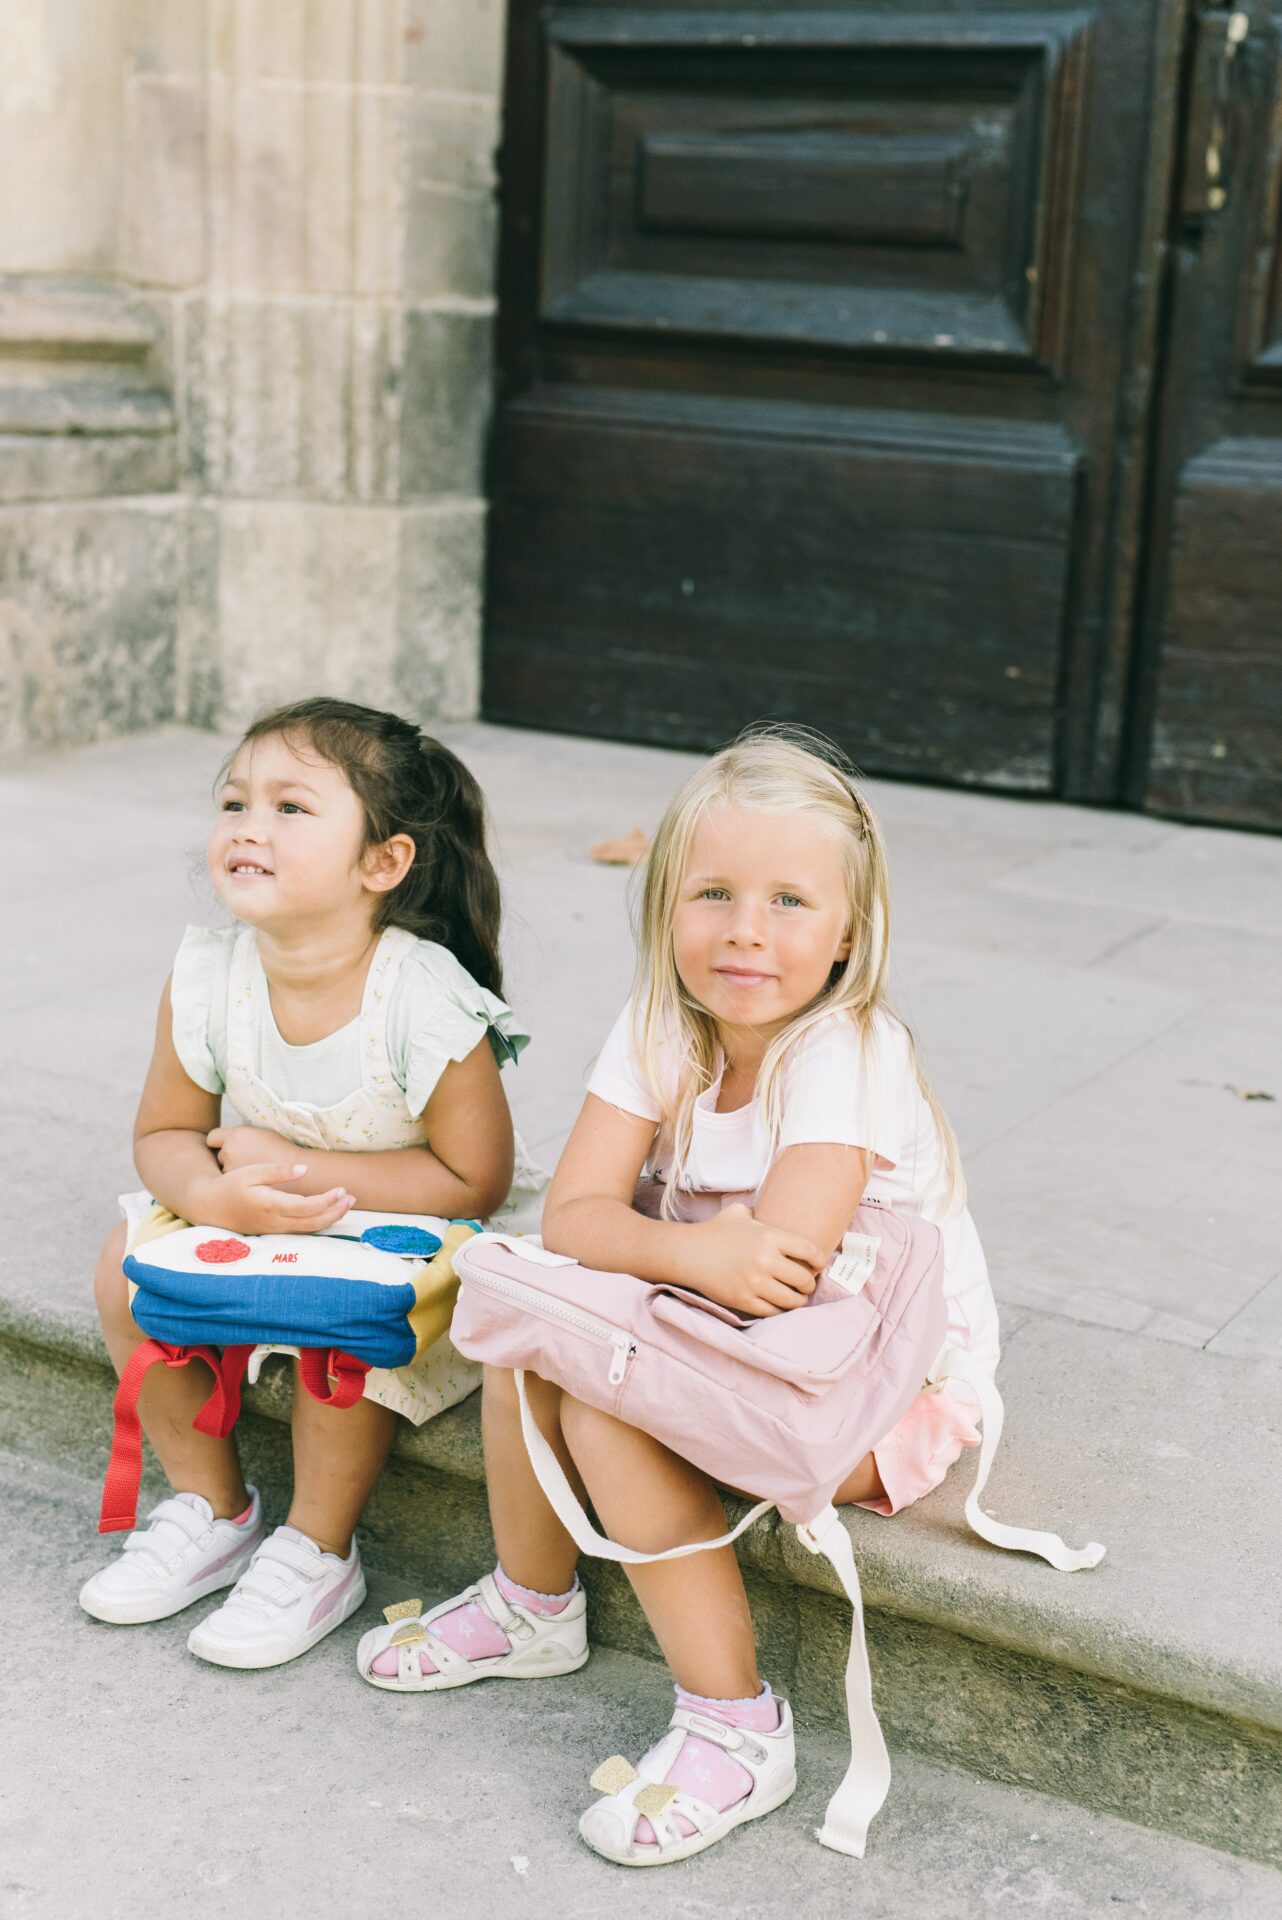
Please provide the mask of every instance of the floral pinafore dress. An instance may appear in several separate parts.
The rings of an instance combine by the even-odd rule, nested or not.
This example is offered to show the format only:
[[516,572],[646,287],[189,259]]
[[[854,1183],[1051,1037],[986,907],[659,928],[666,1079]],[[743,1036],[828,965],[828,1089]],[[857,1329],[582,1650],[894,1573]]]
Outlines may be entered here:
[[[273,1131],[301,1148],[338,1151],[376,1151],[423,1145],[427,1136],[420,1117],[411,1117],[392,1071],[387,1042],[387,1019],[392,990],[403,963],[416,945],[415,937],[402,928],[385,929],[368,970],[359,1016],[360,1086],[338,1104],[323,1107],[280,1099],[255,1071],[255,1035],[264,997],[270,1006],[268,985],[252,928],[239,933],[232,948],[228,995],[226,1097],[246,1124]],[[481,1382],[482,1368],[458,1354],[446,1333],[404,1368],[371,1370],[366,1379],[365,1396],[419,1424],[465,1398]],[[150,1195],[122,1197],[132,1243],[140,1225],[138,1202],[151,1206]],[[271,1353],[296,1354],[296,1347],[256,1347],[249,1365],[249,1380],[255,1380],[264,1359]]]

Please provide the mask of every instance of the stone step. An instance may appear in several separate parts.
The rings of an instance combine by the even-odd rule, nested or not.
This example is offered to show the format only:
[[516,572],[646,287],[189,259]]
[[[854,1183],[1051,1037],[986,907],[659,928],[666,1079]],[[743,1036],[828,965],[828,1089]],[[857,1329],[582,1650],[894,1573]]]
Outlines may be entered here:
[[1177,1920],[1269,1920],[1278,1913],[1282,1879],[1271,1869],[1019,1788],[985,1781],[892,1744],[893,1788],[861,1862],[822,1850],[810,1836],[846,1761],[840,1737],[807,1727],[799,1736],[799,1790],[787,1806],[694,1861],[626,1879],[579,1843],[574,1827],[592,1769],[611,1752],[639,1753],[666,1723],[672,1695],[657,1664],[601,1648],[582,1672],[553,1682],[479,1686],[430,1699],[388,1697],[361,1684],[351,1658],[356,1633],[403,1585],[376,1573],[367,1610],[295,1665],[251,1676],[204,1666],[184,1650],[192,1614],[141,1629],[106,1628],[80,1614],[75,1592],[102,1556],[92,1531],[98,1491],[91,1481],[29,1457],[0,1453],[0,1499],[6,1515],[6,1579],[1,1593],[7,1687],[4,1910],[86,1920],[108,1911],[140,1920],[223,1920],[231,1911],[296,1913],[302,1901],[319,1916],[367,1908],[390,1914],[435,1910],[463,1919],[512,1910],[540,1916],[606,1914],[623,1898],[634,1920],[699,1912],[771,1920],[800,1902],[819,1920],[861,1912],[902,1920],[941,1908],[960,1916],[998,1912],[1010,1920],[1094,1920],[1123,1911]]
[[[1096,1571],[1064,1577],[1031,1558],[994,1551],[967,1531],[960,1508],[971,1467],[964,1461],[942,1490],[892,1523],[858,1511],[848,1516],[864,1586],[878,1708],[891,1741],[990,1780],[1007,1782],[1259,1859],[1282,1863],[1282,1637],[1277,1630],[1282,1551],[1277,1502],[1264,1506],[1256,1491],[1282,1479],[1273,1369],[1159,1343],[1123,1346],[1105,1331],[1024,1310],[1007,1316],[1002,1378],[1008,1429],[986,1499],[999,1518],[1105,1542],[1110,1553]],[[476,1399],[414,1432],[406,1428],[362,1529],[370,1564],[397,1572],[406,1591],[459,1586],[491,1560]],[[107,1453],[110,1380],[89,1308],[43,1304],[10,1288],[0,1295],[0,1442],[80,1473],[100,1473]],[[826,1564],[802,1552],[789,1530],[767,1519],[742,1544],[766,1674],[792,1698],[802,1725],[840,1727],[848,1613]],[[280,1508],[288,1484],[286,1375],[281,1367],[250,1394],[243,1438],[250,1471]],[[616,1567],[588,1567],[595,1641],[653,1658],[657,1650]]]

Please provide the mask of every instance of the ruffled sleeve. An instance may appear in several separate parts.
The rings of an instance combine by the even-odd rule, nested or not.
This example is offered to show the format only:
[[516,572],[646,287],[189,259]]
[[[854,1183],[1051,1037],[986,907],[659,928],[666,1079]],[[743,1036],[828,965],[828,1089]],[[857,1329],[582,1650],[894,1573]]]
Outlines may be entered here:
[[410,1117],[420,1115],[448,1063],[466,1058],[486,1034],[500,1068],[515,1059],[530,1039],[507,1004],[478,984],[446,947],[420,940],[406,959],[394,990],[388,1016],[388,1050],[393,1074],[403,1088]]
[[191,1080],[210,1093],[221,1094],[225,1087],[226,1055],[226,1013],[231,952],[237,929],[216,930],[188,927],[174,961],[171,989],[174,1046],[180,1063]]

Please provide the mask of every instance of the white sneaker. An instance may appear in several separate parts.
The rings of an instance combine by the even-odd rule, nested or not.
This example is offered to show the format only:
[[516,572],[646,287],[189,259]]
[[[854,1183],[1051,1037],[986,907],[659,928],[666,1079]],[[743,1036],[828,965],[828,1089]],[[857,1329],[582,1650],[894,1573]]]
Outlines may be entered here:
[[261,1669],[284,1663],[304,1653],[348,1619],[365,1601],[366,1585],[355,1540],[345,1561],[323,1551],[309,1538],[290,1526],[280,1526],[264,1541],[223,1605],[191,1631],[187,1644],[190,1652],[214,1664],[241,1669]]
[[94,1618],[113,1624],[144,1624],[172,1616],[215,1591],[233,1586],[245,1571],[265,1534],[258,1492],[251,1488],[252,1503],[249,1517],[242,1523],[214,1518],[210,1504],[196,1493],[181,1493],[164,1499],[124,1541],[121,1553],[85,1583],[78,1596],[81,1607]]

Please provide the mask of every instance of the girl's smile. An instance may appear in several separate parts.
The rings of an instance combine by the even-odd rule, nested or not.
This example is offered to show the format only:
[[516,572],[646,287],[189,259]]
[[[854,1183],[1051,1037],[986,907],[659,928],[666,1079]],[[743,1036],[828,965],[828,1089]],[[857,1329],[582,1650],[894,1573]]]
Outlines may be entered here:
[[694,831],[673,922],[673,948],[678,972],[688,991],[727,1029],[745,1027],[765,1039],[825,988],[833,966],[849,955],[847,892],[840,850],[834,837],[801,813],[772,814],[722,800],[705,814]]
[[219,809],[208,848],[209,870],[217,894],[237,917],[264,928],[280,914],[313,919],[354,907],[362,902],[361,852],[364,820],[359,800],[342,772],[313,754],[296,752],[284,738],[270,735],[238,753],[219,798]]

